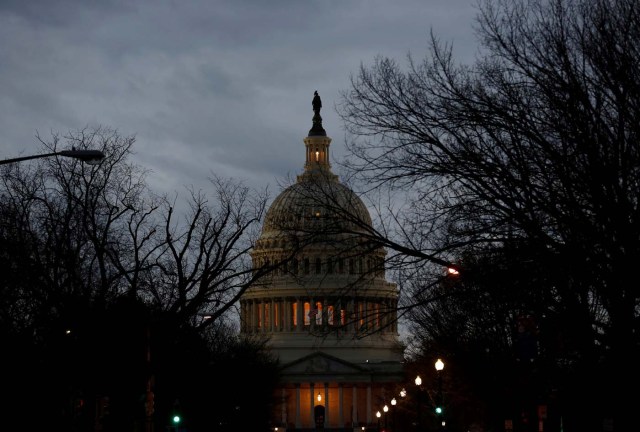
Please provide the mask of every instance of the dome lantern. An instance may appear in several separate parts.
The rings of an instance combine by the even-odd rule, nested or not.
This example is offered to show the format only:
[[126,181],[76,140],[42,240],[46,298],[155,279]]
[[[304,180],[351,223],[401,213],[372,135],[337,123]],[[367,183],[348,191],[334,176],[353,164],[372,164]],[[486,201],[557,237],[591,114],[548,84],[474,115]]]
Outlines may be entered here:
[[306,153],[305,172],[321,171],[325,172],[330,171],[329,154],[329,146],[331,142],[331,138],[327,136],[326,132],[322,125],[322,119],[320,115],[320,111],[322,103],[317,91],[315,91],[312,103],[314,113],[313,120],[313,125],[304,141],[306,149]]

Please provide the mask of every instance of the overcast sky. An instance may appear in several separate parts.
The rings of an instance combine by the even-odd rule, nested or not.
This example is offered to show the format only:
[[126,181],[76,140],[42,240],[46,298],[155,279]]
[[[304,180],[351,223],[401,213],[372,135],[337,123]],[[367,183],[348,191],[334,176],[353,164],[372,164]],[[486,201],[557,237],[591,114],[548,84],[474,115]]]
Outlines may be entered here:
[[442,41],[452,42],[457,59],[471,62],[477,46],[472,27],[476,13],[475,0],[281,0],[69,1],[0,0],[0,159],[40,153],[35,136],[101,125],[117,129],[122,135],[136,135],[135,162],[151,172],[149,183],[156,192],[182,191],[187,184],[203,189],[210,173],[241,179],[253,186],[269,185],[273,195],[279,192],[277,181],[300,172],[304,162],[304,139],[311,127],[313,91],[318,90],[323,102],[323,126],[332,140],[333,158],[339,158],[344,146],[344,129],[333,107],[339,102],[339,92],[348,89],[350,76],[357,73],[360,64],[371,65],[376,55],[394,58],[405,65],[408,52],[416,59],[424,58],[431,28]]

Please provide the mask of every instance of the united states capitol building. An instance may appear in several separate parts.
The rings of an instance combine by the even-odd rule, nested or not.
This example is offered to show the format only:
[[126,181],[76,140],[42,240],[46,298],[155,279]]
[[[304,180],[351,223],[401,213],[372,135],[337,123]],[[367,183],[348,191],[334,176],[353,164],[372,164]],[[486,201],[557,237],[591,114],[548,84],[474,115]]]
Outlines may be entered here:
[[247,337],[266,337],[281,366],[281,381],[274,398],[272,424],[280,430],[330,429],[337,430],[352,430],[375,426],[378,407],[392,398],[398,384],[403,378],[403,347],[399,339],[396,314],[398,298],[397,285],[386,280],[384,265],[386,250],[368,239],[367,232],[372,223],[369,212],[361,199],[332,172],[330,162],[330,138],[324,130],[320,114],[321,102],[316,92],[313,104],[312,128],[303,140],[305,157],[304,169],[293,184],[279,194],[268,209],[260,237],[252,253],[253,267],[275,266],[276,270],[245,292],[240,301],[241,333]]

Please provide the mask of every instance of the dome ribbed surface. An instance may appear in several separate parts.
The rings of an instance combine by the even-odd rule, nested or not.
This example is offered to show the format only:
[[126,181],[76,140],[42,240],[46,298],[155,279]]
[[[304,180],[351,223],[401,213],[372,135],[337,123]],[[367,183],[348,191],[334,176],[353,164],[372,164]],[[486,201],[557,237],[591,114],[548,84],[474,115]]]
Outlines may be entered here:
[[287,188],[274,200],[266,214],[263,233],[274,231],[291,230],[318,230],[330,227],[332,231],[341,229],[356,230],[363,225],[371,226],[372,222],[369,212],[360,198],[350,189],[334,178],[330,178],[326,176],[315,175],[313,176],[301,176],[295,184]]

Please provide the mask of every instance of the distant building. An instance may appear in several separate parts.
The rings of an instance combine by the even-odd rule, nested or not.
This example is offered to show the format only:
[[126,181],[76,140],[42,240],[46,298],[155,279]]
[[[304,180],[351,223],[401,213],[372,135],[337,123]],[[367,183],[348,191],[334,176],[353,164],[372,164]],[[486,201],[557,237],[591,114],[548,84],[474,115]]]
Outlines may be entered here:
[[320,114],[321,103],[316,93],[313,103],[313,126],[305,140],[306,160],[303,173],[297,177],[297,182],[283,191],[273,202],[267,213],[260,238],[252,252],[254,270],[266,265],[275,265],[279,268],[258,285],[251,287],[241,298],[241,331],[244,336],[259,335],[268,337],[270,346],[279,359],[282,369],[281,387],[277,391],[272,423],[281,430],[320,429],[350,430],[377,426],[376,412],[393,398],[402,377],[403,348],[399,340],[396,314],[398,297],[397,286],[385,280],[384,261],[386,252],[383,248],[369,242],[363,234],[371,223],[370,214],[361,199],[338,179],[331,171],[329,152],[331,140],[323,129]]

